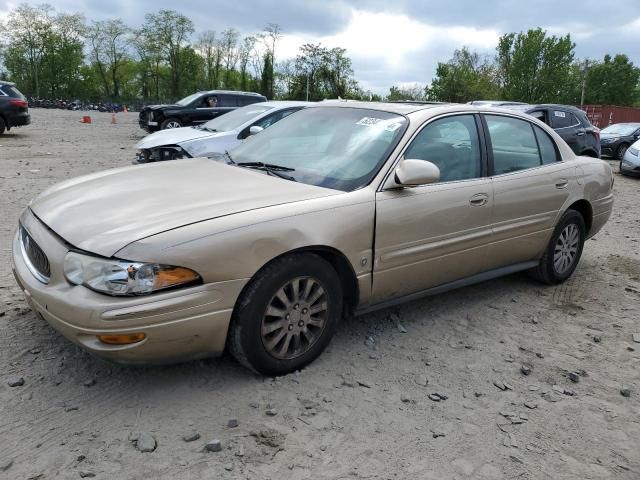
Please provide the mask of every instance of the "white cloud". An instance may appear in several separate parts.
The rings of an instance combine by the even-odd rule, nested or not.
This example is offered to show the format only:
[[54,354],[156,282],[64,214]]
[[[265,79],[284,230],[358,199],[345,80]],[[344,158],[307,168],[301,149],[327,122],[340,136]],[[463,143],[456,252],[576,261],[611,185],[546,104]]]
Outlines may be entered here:
[[[434,26],[413,19],[404,14],[381,12],[374,12],[352,9],[350,20],[342,30],[332,35],[311,37],[308,35],[292,34],[284,36],[279,44],[277,55],[281,58],[294,58],[303,43],[321,43],[328,47],[341,47],[346,49],[347,55],[353,59],[357,78],[363,80],[363,86],[367,87],[367,80],[358,75],[357,64],[363,61],[370,65],[379,61],[379,70],[384,71],[386,77],[393,79],[385,88],[393,84],[404,84],[423,83],[430,72],[425,71],[419,78],[404,78],[408,64],[414,65],[417,58],[411,56],[420,53],[417,61],[423,61],[425,51],[441,50],[443,46],[451,46],[451,54],[454,48],[467,46],[473,49],[488,50],[496,47],[500,33],[496,30],[457,26]],[[449,57],[438,59],[444,61]]]

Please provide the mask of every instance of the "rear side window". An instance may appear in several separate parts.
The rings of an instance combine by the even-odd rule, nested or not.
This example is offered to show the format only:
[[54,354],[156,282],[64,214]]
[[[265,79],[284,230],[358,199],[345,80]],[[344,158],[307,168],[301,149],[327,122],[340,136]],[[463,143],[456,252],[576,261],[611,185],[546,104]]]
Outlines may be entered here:
[[493,156],[494,175],[499,175],[541,166],[540,154],[537,141],[531,124],[523,120],[510,117],[487,115],[485,117],[490,137]]
[[3,85],[1,86],[0,87],[0,96],[8,96],[13,98],[24,99],[25,99],[24,95],[16,88],[14,86],[8,85]]
[[218,101],[217,106],[222,107],[235,107],[240,106],[235,95],[219,95],[218,97]]
[[580,123],[577,119],[572,113],[558,110],[553,110],[552,117],[552,127],[556,129],[561,128],[565,128],[578,125]]
[[540,157],[543,165],[552,164],[559,161],[559,157],[558,152],[556,146],[554,142],[549,135],[540,128],[536,126],[533,126],[537,140],[540,152]]
[[242,96],[238,97],[238,99],[239,105],[244,106],[256,103],[260,101],[263,101],[261,97],[260,97],[245,95],[246,96]]

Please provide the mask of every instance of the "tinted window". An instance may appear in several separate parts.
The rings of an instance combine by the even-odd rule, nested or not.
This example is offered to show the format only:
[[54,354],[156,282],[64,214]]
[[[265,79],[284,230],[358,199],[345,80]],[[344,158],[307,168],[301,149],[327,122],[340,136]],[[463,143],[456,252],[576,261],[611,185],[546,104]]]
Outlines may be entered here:
[[237,97],[239,105],[248,105],[262,101],[263,100],[259,97],[250,96],[246,95],[245,95]]
[[237,99],[238,98],[234,95],[218,95],[218,101],[217,106],[220,107],[235,107],[239,106]]
[[470,115],[462,115],[434,121],[426,126],[416,137],[406,151],[404,157],[408,159],[417,159],[430,161],[440,168],[440,181],[444,182],[476,178],[480,176],[481,168],[481,159],[478,133],[474,117]]
[[486,115],[486,120],[491,140],[493,156],[494,174],[498,175],[540,166],[540,157],[536,140],[531,124],[523,120],[507,117]]
[[15,98],[24,99],[25,99],[24,95],[16,88],[14,86],[8,85],[4,85],[0,87],[0,95],[1,97],[4,92],[4,95]]
[[572,126],[580,122],[578,122],[574,115],[568,112],[557,110],[552,110],[552,116],[553,128],[564,128]]
[[555,144],[549,135],[537,126],[534,126],[535,134],[538,142],[542,164],[551,164],[557,162],[559,159],[558,153]]

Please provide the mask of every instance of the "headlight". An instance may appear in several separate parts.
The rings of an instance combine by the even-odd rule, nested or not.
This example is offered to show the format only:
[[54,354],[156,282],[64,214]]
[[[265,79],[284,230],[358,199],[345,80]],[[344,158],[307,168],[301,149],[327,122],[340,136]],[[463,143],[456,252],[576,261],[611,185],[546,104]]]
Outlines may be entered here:
[[601,143],[606,143],[604,144],[611,143],[612,143],[618,140],[619,138],[617,137],[613,138],[609,137],[611,138],[603,138],[601,141]]
[[638,156],[639,150],[639,149],[634,147],[630,147],[628,150],[629,153],[634,156]]
[[111,295],[118,296],[144,295],[176,286],[192,284],[200,281],[200,276],[195,272],[187,268],[158,264],[134,262],[115,259],[107,259],[81,254],[74,252],[70,252],[65,256],[64,267],[65,276],[70,283],[77,285],[83,285],[93,290]]

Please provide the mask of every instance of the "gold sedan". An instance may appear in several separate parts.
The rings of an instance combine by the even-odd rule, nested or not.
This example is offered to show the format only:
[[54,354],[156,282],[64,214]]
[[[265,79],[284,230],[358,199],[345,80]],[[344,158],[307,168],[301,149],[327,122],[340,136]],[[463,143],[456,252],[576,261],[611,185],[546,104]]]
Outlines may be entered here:
[[548,285],[565,281],[577,267],[585,240],[599,231],[612,213],[612,169],[600,159],[577,157],[552,129],[525,114],[465,105],[425,105],[346,102],[324,102],[293,114],[221,157],[173,161],[111,170],[62,182],[39,195],[22,214],[13,247],[14,274],[33,310],[73,342],[95,354],[118,362],[141,363],[172,361],[215,355],[227,349],[243,364],[265,375],[279,375],[304,367],[324,350],[345,312],[359,313],[525,269]]

